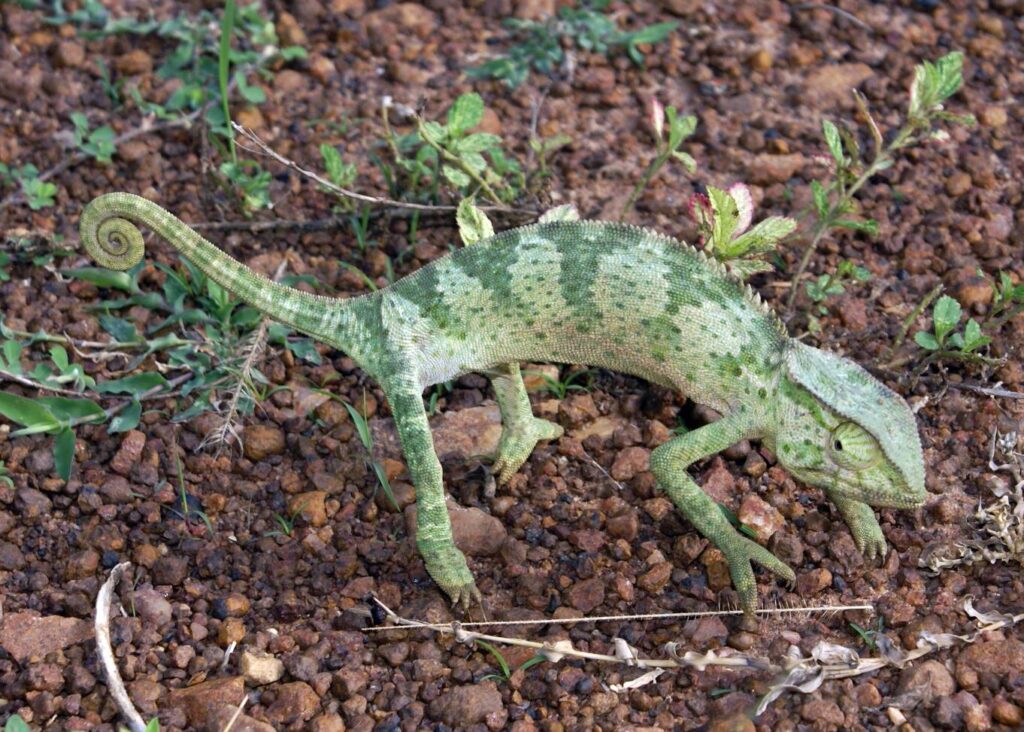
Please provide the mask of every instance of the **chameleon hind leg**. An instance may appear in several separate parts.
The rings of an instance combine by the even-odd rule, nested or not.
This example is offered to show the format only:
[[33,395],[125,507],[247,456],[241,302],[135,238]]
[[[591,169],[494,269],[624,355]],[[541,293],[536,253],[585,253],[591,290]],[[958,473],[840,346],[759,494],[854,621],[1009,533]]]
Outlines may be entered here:
[[763,547],[739,533],[729,522],[719,507],[693,480],[686,471],[691,464],[702,458],[719,452],[748,436],[748,424],[742,415],[733,414],[693,431],[675,438],[657,448],[651,455],[650,467],[658,483],[688,520],[726,556],[734,586],[739,595],[741,606],[745,613],[753,615],[757,604],[756,583],[751,562],[757,563],[790,582],[796,582],[793,570]]
[[499,484],[507,482],[525,462],[539,441],[557,439],[563,434],[563,428],[559,425],[534,416],[518,363],[507,363],[491,368],[487,374],[491,381],[499,407],[503,426],[496,458],[491,468]]
[[417,511],[416,544],[429,575],[450,598],[453,604],[468,610],[473,601],[481,603],[482,598],[463,553],[455,546],[445,500],[441,466],[436,454],[418,383],[409,378],[396,378],[381,383],[392,410],[397,430],[409,472],[415,486]]

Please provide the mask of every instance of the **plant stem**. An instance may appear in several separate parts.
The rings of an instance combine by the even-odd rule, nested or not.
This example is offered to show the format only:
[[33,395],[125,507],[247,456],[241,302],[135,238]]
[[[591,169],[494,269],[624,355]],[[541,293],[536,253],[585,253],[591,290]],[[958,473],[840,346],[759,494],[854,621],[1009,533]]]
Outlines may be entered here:
[[623,220],[629,212],[631,212],[638,198],[654,176],[667,161],[670,153],[666,144],[664,149],[655,157],[647,167],[620,211],[619,221]]
[[454,155],[439,144],[431,140],[427,135],[423,133],[423,125],[422,120],[417,119],[417,127],[420,133],[420,137],[429,145],[446,161],[453,164],[473,180],[496,205],[503,207],[504,205],[500,198],[483,178],[460,158]]

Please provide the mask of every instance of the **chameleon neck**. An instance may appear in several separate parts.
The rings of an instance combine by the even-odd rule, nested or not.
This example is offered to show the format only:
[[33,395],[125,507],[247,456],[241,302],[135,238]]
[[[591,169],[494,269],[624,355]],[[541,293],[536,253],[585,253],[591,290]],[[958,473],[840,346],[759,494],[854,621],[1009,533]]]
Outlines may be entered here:
[[88,253],[102,266],[118,270],[127,270],[141,262],[145,246],[138,224],[147,227],[169,243],[183,256],[226,290],[276,320],[348,352],[348,332],[354,324],[351,310],[355,300],[342,300],[314,295],[273,282],[223,252],[176,217],[154,203],[135,195],[124,193],[112,193],[95,198],[83,211],[80,222],[81,239]]

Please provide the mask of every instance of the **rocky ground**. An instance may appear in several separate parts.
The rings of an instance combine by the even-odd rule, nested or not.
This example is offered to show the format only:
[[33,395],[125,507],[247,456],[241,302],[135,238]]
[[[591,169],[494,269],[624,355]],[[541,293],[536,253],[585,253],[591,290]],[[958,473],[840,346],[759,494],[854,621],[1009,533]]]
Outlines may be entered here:
[[[1024,724],[1024,637],[1017,626],[996,630],[911,663],[783,695],[755,720],[749,714],[775,678],[768,672],[711,668],[671,671],[647,686],[616,693],[608,687],[639,676],[638,669],[572,659],[536,665],[505,680],[489,652],[425,631],[368,632],[365,600],[371,593],[405,617],[439,622],[454,617],[409,540],[412,495],[383,396],[344,355],[324,348],[317,368],[271,346],[258,365],[277,390],[244,423],[244,451],[198,449],[215,417],[172,423],[189,399],[158,400],[135,431],[111,435],[103,425],[78,428],[72,480],[56,477],[51,436],[16,437],[0,426],[0,453],[12,480],[0,482],[0,719],[17,712],[36,729],[113,729],[120,721],[99,667],[91,620],[97,592],[114,564],[132,562],[111,627],[122,676],[139,711],[168,729],[224,729],[244,693],[250,702],[232,729],[390,730],[395,729],[882,729],[906,719],[910,729],[1009,729]],[[632,220],[691,241],[697,236],[685,205],[696,184],[750,183],[760,215],[797,213],[809,200],[823,116],[853,118],[852,86],[861,89],[883,124],[897,124],[915,63],[958,49],[965,53],[965,87],[949,107],[978,116],[978,127],[952,129],[952,140],[916,149],[865,187],[859,199],[882,233],[829,236],[810,268],[816,275],[852,258],[873,276],[832,302],[810,341],[879,367],[908,315],[939,282],[978,318],[988,309],[993,290],[976,272],[1021,276],[1022,182],[1023,7],[1018,0],[874,3],[844,0],[839,11],[771,2],[615,3],[614,14],[627,26],[677,19],[682,25],[638,67],[622,56],[576,52],[574,74],[551,81],[536,74],[516,91],[461,73],[496,52],[503,17],[549,14],[552,1],[397,4],[359,0],[305,0],[270,4],[280,37],[310,54],[275,70],[263,105],[235,109],[235,116],[282,154],[317,167],[319,143],[338,144],[359,167],[358,189],[379,195],[385,186],[368,157],[384,95],[436,117],[463,91],[479,90],[491,110],[484,123],[524,159],[535,105],[539,134],[573,139],[551,159],[551,176],[536,208],[572,201],[587,218],[614,217],[652,154],[646,107],[653,96],[700,118],[690,151],[700,165],[694,178],[670,165],[641,196]],[[761,598],[782,605],[872,602],[878,611],[763,619],[631,620],[512,629],[514,635],[605,653],[619,637],[652,658],[673,640],[684,650],[745,653],[780,661],[792,644],[807,655],[822,639],[877,656],[850,625],[883,629],[898,650],[915,648],[920,632],[970,634],[978,625],[963,612],[967,596],[983,611],[1020,612],[1024,601],[1019,564],[978,562],[930,573],[918,560],[979,534],[974,512],[1013,483],[989,464],[990,435],[1018,429],[1021,402],[954,387],[963,382],[1023,390],[1024,317],[996,333],[990,355],[1006,358],[998,369],[951,365],[946,375],[879,372],[918,407],[930,499],[921,511],[879,511],[891,551],[877,567],[862,559],[837,511],[818,493],[794,482],[761,446],[743,443],[697,466],[698,481],[798,572],[794,591],[759,575]],[[468,375],[440,397],[436,433],[457,528],[493,620],[711,610],[734,598],[721,555],[676,514],[648,471],[649,454],[678,424],[698,425],[709,416],[665,389],[614,374],[596,373],[588,389],[557,398],[534,379],[534,411],[565,426],[566,437],[540,447],[507,487],[494,494],[478,457],[494,447],[500,427],[486,379]],[[47,267],[15,260],[0,287],[0,310],[8,327],[89,340],[106,337],[89,305],[112,295],[101,287],[60,276],[60,268],[87,265],[75,230],[82,205],[99,193],[125,189],[149,197],[190,222],[246,221],[236,202],[212,181],[212,153],[198,126],[167,128],[124,141],[109,166],[71,156],[69,114],[79,110],[122,135],[140,127],[132,105],[114,110],[100,83],[101,66],[153,99],[174,91],[153,72],[169,49],[161,39],[82,38],[71,25],[46,25],[43,12],[0,6],[0,163],[58,169],[56,206],[33,211],[2,189],[0,230],[40,237],[75,251]],[[407,216],[372,221],[373,247],[361,254],[348,227],[307,233],[293,229],[210,232],[224,249],[270,275],[287,255],[289,272],[310,273],[345,296],[364,292],[367,284],[338,263],[350,262],[384,285],[389,256],[401,276],[442,255],[457,236],[449,218],[429,216],[410,245]],[[314,220],[329,216],[332,201],[307,181],[267,161],[275,207],[255,220]],[[369,420],[400,511],[377,488],[350,415],[319,386],[357,405]],[[783,272],[757,276],[753,283],[769,302],[782,308],[802,246],[798,238],[782,248]],[[175,514],[178,454],[186,492],[210,525]],[[150,4],[112,0],[111,15],[145,14]],[[788,323],[793,334],[807,332],[805,299]],[[159,18],[206,4],[156,3]],[[502,649],[513,670],[533,655],[529,649]],[[87,372],[101,381],[117,363],[88,361]],[[151,267],[141,282],[156,291],[164,276]],[[171,265],[170,249],[157,243],[150,255]],[[38,392],[7,382],[4,389],[32,397]],[[275,517],[296,516],[290,536]]]

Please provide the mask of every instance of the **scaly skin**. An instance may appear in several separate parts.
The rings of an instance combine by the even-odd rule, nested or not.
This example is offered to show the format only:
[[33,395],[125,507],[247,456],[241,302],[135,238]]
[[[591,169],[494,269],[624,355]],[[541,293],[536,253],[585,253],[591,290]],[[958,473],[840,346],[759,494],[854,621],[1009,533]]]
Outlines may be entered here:
[[473,370],[489,374],[505,424],[494,469],[503,482],[522,466],[537,441],[560,437],[561,427],[533,417],[517,363],[538,360],[592,365],[622,371],[671,387],[723,414],[720,420],[669,441],[652,452],[651,469],[659,484],[689,521],[725,554],[743,609],[752,613],[756,604],[755,562],[792,582],[795,573],[764,548],[739,534],[687,473],[688,466],[743,439],[761,439],[795,477],[826,491],[849,525],[861,552],[881,557],[886,544],[870,506],[912,508],[925,500],[923,459],[914,417],[904,401],[852,362],[792,340],[759,298],[701,253],[681,243],[647,230],[615,223],[565,221],[545,223],[508,231],[460,250],[371,295],[344,300],[319,297],[272,283],[223,253],[161,207],[134,195],[118,193],[98,197],[83,210],[80,230],[85,247],[102,266],[126,270],[143,258],[143,241],[136,224],[148,226],[222,286],[269,316],[347,353],[386,391],[418,498],[417,545],[430,575],[455,603],[466,606],[481,597],[462,553],[455,547],[445,505],[441,467],[435,454],[421,395],[424,388]]

